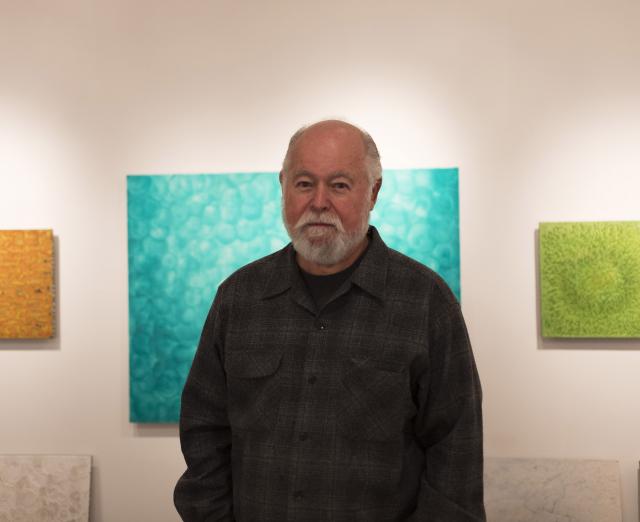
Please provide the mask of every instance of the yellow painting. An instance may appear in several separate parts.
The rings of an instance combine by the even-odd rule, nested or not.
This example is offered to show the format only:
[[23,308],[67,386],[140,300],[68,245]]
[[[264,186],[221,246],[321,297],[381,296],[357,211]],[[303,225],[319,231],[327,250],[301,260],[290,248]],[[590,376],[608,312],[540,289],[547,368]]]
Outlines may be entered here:
[[53,337],[54,331],[53,230],[0,230],[0,338],[11,339],[40,339]]

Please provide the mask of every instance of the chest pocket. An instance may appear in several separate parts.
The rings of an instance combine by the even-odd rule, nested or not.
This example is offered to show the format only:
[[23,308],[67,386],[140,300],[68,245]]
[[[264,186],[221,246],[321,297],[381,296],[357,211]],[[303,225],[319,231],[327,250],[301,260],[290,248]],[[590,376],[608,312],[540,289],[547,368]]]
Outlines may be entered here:
[[227,354],[225,368],[227,373],[228,405],[229,418],[232,428],[243,430],[261,431],[273,429],[277,421],[282,393],[282,374],[280,370],[282,361],[282,352],[273,350],[262,350],[258,351],[233,351]]
[[347,370],[342,378],[342,390],[337,414],[338,428],[345,438],[378,441],[389,441],[402,435],[406,421],[414,416],[416,411],[411,398],[409,376],[402,366],[368,360],[364,361],[351,359]]

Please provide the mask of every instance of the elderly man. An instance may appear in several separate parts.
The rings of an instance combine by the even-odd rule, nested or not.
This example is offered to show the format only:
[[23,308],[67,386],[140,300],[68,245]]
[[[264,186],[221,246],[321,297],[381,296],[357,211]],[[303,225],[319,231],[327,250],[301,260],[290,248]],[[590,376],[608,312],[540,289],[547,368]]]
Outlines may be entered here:
[[459,303],[439,276],[423,265],[387,247],[368,221],[382,183],[379,155],[370,135],[343,121],[323,121],[299,130],[291,139],[280,176],[284,220],[292,244],[237,271],[220,286],[203,330],[201,340],[182,395],[180,436],[187,469],[175,488],[175,504],[184,521],[295,522],[389,522],[398,521],[458,522],[483,521],[481,389]]

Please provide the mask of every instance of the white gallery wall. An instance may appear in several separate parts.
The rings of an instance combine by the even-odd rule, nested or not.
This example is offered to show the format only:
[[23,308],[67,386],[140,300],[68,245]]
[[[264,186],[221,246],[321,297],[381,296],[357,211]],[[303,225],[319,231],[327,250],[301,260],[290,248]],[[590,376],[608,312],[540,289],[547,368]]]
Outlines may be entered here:
[[640,220],[640,4],[637,0],[337,1],[248,1],[0,0],[0,229],[52,228],[57,239],[58,333],[51,341],[0,341],[0,453],[75,453],[93,455],[92,522],[178,521],[171,501],[173,485],[184,468],[175,425],[133,425],[128,422],[128,355],[126,175],[133,173],[186,173],[278,170],[290,134],[302,124],[324,117],[345,117],[369,130],[378,143],[386,168],[459,166],[463,305],[484,389],[485,449],[490,456],[611,459],[620,460],[625,522],[638,522],[637,464],[640,456],[640,341],[550,341],[539,338],[535,234],[539,222],[573,220]]

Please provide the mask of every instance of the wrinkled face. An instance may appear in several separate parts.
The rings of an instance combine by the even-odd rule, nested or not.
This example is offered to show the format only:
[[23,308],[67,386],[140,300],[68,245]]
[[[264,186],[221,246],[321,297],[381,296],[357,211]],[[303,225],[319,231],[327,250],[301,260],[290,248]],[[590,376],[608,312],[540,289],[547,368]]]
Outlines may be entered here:
[[345,259],[361,245],[368,229],[369,212],[373,208],[379,185],[371,186],[365,166],[365,149],[359,132],[352,127],[331,122],[325,122],[311,127],[300,137],[293,150],[289,169],[281,175],[283,198],[283,217],[285,225],[297,253],[307,260],[320,265],[335,265]]

